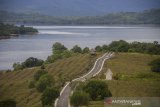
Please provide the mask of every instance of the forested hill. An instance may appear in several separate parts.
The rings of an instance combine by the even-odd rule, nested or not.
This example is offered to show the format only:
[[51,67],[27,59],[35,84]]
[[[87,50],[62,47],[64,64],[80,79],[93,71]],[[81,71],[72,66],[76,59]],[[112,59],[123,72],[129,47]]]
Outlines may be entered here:
[[3,22],[25,24],[34,24],[41,25],[39,24],[54,25],[102,25],[119,24],[160,24],[160,9],[153,9],[149,10],[146,10],[142,12],[124,12],[112,13],[101,16],[84,16],[78,17],[80,16],[61,17],[48,16],[37,13],[17,13],[2,11],[0,11],[0,21]]

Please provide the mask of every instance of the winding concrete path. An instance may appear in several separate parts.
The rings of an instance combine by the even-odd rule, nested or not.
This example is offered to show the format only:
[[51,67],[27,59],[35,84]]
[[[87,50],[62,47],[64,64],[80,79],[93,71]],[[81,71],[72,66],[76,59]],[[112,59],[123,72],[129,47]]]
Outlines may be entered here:
[[71,82],[78,81],[85,81],[86,79],[90,79],[90,78],[95,76],[99,74],[103,67],[105,60],[106,60],[112,57],[113,53],[105,53],[103,56],[97,59],[92,69],[88,73],[81,77],[75,79],[70,82],[67,82],[63,89],[62,90],[58,99],[56,99],[55,104],[54,106],[57,107],[70,107],[69,101],[69,97],[71,93],[71,88],[70,86]]

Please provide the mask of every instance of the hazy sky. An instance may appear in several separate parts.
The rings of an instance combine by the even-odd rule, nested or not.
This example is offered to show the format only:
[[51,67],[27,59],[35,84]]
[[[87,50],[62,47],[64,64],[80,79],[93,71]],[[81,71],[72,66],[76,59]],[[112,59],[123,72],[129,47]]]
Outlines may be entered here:
[[58,12],[62,14],[69,13],[84,13],[88,14],[89,13],[93,13],[93,11],[97,13],[113,12],[122,11],[142,11],[147,9],[156,8],[160,8],[160,0],[0,0],[0,10],[18,11],[29,10],[39,11],[43,13],[49,13],[49,14]]

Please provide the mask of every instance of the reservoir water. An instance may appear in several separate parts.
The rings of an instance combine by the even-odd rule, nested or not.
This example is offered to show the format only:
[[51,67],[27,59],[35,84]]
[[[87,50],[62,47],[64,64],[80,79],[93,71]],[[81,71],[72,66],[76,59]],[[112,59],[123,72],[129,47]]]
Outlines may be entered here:
[[51,54],[51,50],[53,43],[58,42],[59,42],[63,43],[66,47],[70,48],[77,44],[83,48],[83,47],[87,46],[91,48],[93,48],[97,45],[109,44],[110,43],[115,40],[121,40],[121,39],[125,40],[129,42],[135,41],[146,42],[160,41],[160,27],[153,27],[146,26],[148,27],[138,26],[88,26],[32,26],[39,30],[39,34],[33,35],[20,35],[19,37],[15,37],[10,39],[6,39],[0,40],[0,70],[7,69],[12,69],[12,64],[15,62],[21,62],[28,58],[29,57],[34,57],[46,60],[47,56]]

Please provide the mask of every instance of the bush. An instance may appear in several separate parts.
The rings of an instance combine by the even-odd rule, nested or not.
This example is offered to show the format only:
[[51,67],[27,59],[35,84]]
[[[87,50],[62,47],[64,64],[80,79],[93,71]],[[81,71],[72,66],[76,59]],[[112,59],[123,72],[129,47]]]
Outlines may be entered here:
[[41,65],[41,69],[44,70],[45,69],[45,65],[43,65],[45,64]]
[[15,71],[17,70],[21,70],[24,69],[24,66],[19,63],[15,63],[14,62],[13,67]]
[[29,87],[30,88],[34,88],[35,86],[35,81],[30,81],[28,88]]
[[151,66],[151,70],[154,72],[160,72],[160,58],[159,58],[157,59],[156,59],[150,62],[149,65]]
[[86,46],[83,50],[83,53],[89,53],[90,51],[91,50],[87,47]]
[[102,51],[102,47],[100,46],[96,46],[95,49],[97,52],[101,52]]
[[15,101],[11,99],[7,99],[9,100],[0,101],[0,107],[16,107],[16,101]]
[[41,100],[43,105],[52,105],[57,97],[59,96],[59,91],[53,88],[46,88],[42,95]]
[[44,61],[43,60],[31,57],[27,59],[26,60],[26,61],[22,63],[23,66],[27,68],[27,67],[31,67],[40,66],[42,65]]
[[101,100],[105,98],[103,97],[111,97],[112,95],[108,88],[107,83],[105,81],[97,80],[92,80],[88,82],[84,88],[84,90],[88,93],[89,93],[90,96],[92,100]]
[[21,63],[17,62],[19,63],[14,63],[13,66],[14,70],[23,70],[21,69],[32,67],[40,66],[45,62],[43,60],[31,57],[27,59],[23,62]]
[[89,102],[89,95],[86,93],[82,91],[75,91],[71,97],[71,101],[70,99],[71,105],[73,105],[75,107],[84,106],[88,106]]
[[34,75],[34,80],[37,81],[38,81],[41,76],[47,73],[46,71],[41,69],[42,70],[38,70]]
[[118,40],[120,41],[113,41],[110,45],[109,43],[109,47],[110,51],[113,51],[118,52],[116,51],[121,52],[128,52],[129,48],[129,43],[123,40]]
[[66,50],[68,49],[62,44],[58,42],[57,42],[53,44],[52,48],[53,54],[57,53],[61,53]]
[[52,86],[54,81],[53,80],[52,76],[47,74],[46,74],[42,76],[41,76],[39,80],[36,85],[36,87],[39,92],[43,92],[47,87],[51,87]]
[[71,50],[75,53],[82,53],[82,51],[81,47],[80,47],[77,45],[75,45]]

